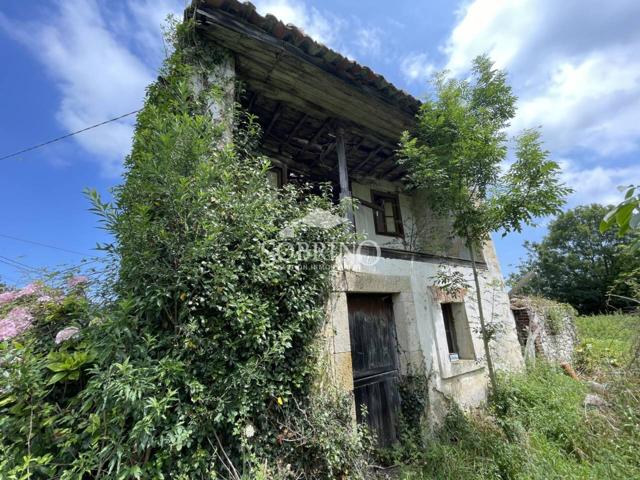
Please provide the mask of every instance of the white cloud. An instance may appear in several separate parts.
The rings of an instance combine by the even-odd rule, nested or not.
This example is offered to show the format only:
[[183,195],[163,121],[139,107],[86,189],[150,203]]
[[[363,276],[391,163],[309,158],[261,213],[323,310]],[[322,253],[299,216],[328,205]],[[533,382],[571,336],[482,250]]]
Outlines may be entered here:
[[418,81],[423,82],[429,79],[436,70],[435,65],[431,62],[426,54],[422,53],[413,53],[406,56],[402,59],[400,67],[402,73],[409,82],[416,82]]
[[640,62],[636,58],[636,52],[623,47],[602,52],[595,52],[580,62],[558,64],[554,70],[549,69],[550,76],[544,92],[522,99],[514,127],[528,127],[539,124],[543,125],[547,142],[559,149],[566,150],[577,147],[582,147],[595,151],[604,156],[616,153],[625,153],[637,149],[640,136],[640,96],[638,92],[640,85]]
[[109,23],[110,30],[120,38],[126,39],[129,44],[136,47],[137,54],[149,64],[154,65],[167,54],[163,40],[163,28],[169,15],[178,20],[182,19],[183,12],[190,2],[189,0],[133,0],[124,5],[118,16],[113,6],[107,10],[101,3],[102,14]]
[[632,0],[621,0],[604,4],[595,0],[579,2],[558,2],[554,0],[476,0],[468,3],[458,11],[458,20],[442,50],[447,59],[445,67],[458,76],[467,69],[475,56],[487,52],[498,66],[508,70],[516,92],[520,97],[518,117],[514,120],[514,129],[542,125],[545,139],[551,150],[565,152],[585,148],[599,154],[603,161],[612,154],[632,151],[638,149],[640,136],[640,57],[636,54],[640,49],[640,3]]
[[[56,118],[66,131],[73,131],[113,118],[141,107],[146,86],[154,79],[156,65],[151,55],[143,59],[134,52],[132,45],[137,41],[148,46],[159,31],[158,18],[162,9],[169,9],[169,4],[165,2],[149,10],[154,12],[152,16],[135,8],[124,17],[114,10],[101,10],[99,4],[92,0],[67,0],[56,4],[56,9],[48,17],[21,24],[0,15],[0,27],[15,39],[27,46],[45,66],[61,96]],[[105,175],[116,175],[121,172],[122,160],[129,150],[135,117],[131,116],[73,137],[100,165]],[[137,28],[115,28],[114,24],[123,19],[127,22],[120,25]],[[155,39],[155,44],[162,45],[160,36]]]
[[568,198],[568,206],[571,207],[582,204],[598,203],[603,204],[615,204],[622,200],[622,195],[616,188],[621,185],[627,185],[640,177],[640,165],[635,165],[617,168],[598,166],[590,168],[581,168],[578,161],[567,159],[558,161],[562,169],[562,180],[575,190]]
[[536,23],[538,14],[536,8],[528,8],[528,0],[475,0],[465,5],[457,12],[458,22],[454,28],[447,42],[442,49],[448,58],[446,69],[451,71],[452,75],[458,75],[466,71],[474,57],[487,52],[500,68],[505,68],[517,54],[532,23]]
[[377,56],[381,54],[383,49],[382,36],[382,32],[379,28],[373,27],[359,27],[355,33],[355,44],[359,52],[372,56]]
[[320,12],[317,8],[309,7],[305,2],[286,0],[257,0],[254,3],[258,11],[261,15],[272,14],[286,24],[293,24],[304,31],[308,35],[316,40],[329,46],[335,46],[339,38],[338,33],[344,24],[344,21],[335,16]]
[[[130,0],[124,3],[106,3],[95,0],[57,0],[45,15],[26,22],[18,22],[0,13],[0,29],[27,47],[36,58],[44,65],[60,95],[60,102],[56,118],[67,133],[141,108],[145,89],[154,79],[157,69],[166,53],[160,29],[169,13],[179,17],[189,0]],[[330,46],[352,58],[349,48],[370,53],[378,52],[382,45],[378,29],[359,25],[359,21],[343,19],[310,6],[305,1],[281,0],[256,0],[256,7],[261,14],[271,13],[286,23],[293,23],[315,39]],[[132,116],[73,137],[87,151],[90,159],[100,164],[103,173],[112,176],[121,173],[123,157],[129,152],[135,119]],[[348,43],[342,40],[341,32],[354,29],[356,35],[344,36]]]

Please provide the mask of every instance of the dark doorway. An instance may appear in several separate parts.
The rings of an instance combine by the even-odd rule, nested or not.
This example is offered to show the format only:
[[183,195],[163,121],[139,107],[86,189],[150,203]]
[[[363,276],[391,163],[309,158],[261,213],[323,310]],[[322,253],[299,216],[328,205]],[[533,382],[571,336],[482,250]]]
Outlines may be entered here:
[[391,295],[367,294],[349,294],[348,299],[349,323],[357,420],[366,423],[377,434],[379,446],[389,446],[397,441],[398,414],[399,408],[397,343]]

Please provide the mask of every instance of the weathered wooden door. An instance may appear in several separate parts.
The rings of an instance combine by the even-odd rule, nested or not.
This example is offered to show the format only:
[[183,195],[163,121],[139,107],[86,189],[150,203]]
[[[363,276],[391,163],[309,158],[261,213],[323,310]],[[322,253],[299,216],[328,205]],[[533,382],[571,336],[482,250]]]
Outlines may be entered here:
[[354,383],[354,390],[357,418],[359,422],[366,422],[377,435],[379,446],[389,446],[397,440],[398,415],[399,406],[397,344],[391,296],[375,294],[349,294],[348,299],[349,323]]

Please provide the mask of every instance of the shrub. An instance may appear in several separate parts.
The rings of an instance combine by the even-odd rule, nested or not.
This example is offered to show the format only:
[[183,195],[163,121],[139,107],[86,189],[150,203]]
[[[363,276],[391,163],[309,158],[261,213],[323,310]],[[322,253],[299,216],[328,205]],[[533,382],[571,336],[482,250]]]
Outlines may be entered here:
[[[258,125],[236,105],[233,117],[211,118],[210,105],[222,101],[223,86],[211,75],[225,56],[198,37],[190,25],[181,25],[175,36],[175,51],[148,92],[144,109],[139,113],[132,153],[125,161],[125,182],[113,191],[114,204],[103,203],[96,193],[89,193],[95,210],[116,241],[105,247],[117,268],[105,293],[113,300],[96,314],[81,293],[82,282],[68,286],[76,293],[31,319],[19,311],[10,320],[25,333],[2,343],[3,366],[9,375],[0,392],[1,478],[92,478],[261,478],[286,477],[293,471],[308,478],[363,477],[367,443],[360,429],[354,428],[344,399],[314,399],[310,395],[318,370],[316,340],[323,326],[324,309],[338,245],[354,240],[346,224],[322,228],[298,221],[312,211],[341,216],[341,210],[332,204],[328,190],[317,196],[304,186],[274,190],[267,183],[268,160],[257,154]],[[280,442],[283,425],[290,425],[288,432],[310,432],[303,443]],[[309,253],[298,245],[325,245]],[[295,420],[299,412],[307,412],[303,419]]]

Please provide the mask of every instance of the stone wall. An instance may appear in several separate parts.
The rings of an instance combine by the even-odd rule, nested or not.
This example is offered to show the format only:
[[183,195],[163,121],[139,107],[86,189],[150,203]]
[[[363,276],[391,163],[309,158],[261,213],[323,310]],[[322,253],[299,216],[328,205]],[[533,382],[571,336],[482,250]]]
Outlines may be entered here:
[[[578,339],[575,324],[575,312],[571,306],[540,298],[534,297],[517,296],[511,299],[511,308],[514,315],[519,341],[525,352],[525,358],[535,350],[535,354],[551,362],[558,363],[572,363],[575,349]],[[531,353],[527,354],[527,345],[531,347]]]

